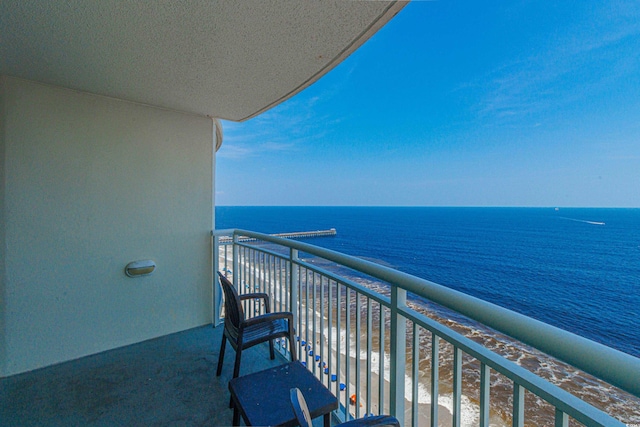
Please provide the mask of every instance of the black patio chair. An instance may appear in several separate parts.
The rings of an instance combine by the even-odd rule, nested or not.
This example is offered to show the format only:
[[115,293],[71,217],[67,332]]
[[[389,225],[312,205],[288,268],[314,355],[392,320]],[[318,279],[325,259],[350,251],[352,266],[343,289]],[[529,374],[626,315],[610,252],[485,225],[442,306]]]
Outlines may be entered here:
[[[304,397],[298,388],[292,388],[290,391],[290,398],[294,414],[300,427],[312,427],[311,417]],[[399,422],[395,417],[387,415],[381,415],[377,416],[371,416],[353,420],[340,424],[335,427],[382,427],[386,426],[393,427],[400,427]]]
[[[293,340],[294,333],[292,313],[288,312],[271,313],[269,297],[266,293],[254,293],[244,294],[239,296],[234,286],[222,273],[218,271],[225,298],[225,310],[224,329],[217,369],[217,376],[221,375],[227,339],[236,352],[233,378],[239,377],[239,373],[242,351],[255,345],[268,341],[271,359],[275,359],[274,346],[274,339],[285,338],[289,339],[291,360],[296,361],[296,352]],[[246,319],[242,305],[242,301],[252,299],[262,299],[267,313]]]

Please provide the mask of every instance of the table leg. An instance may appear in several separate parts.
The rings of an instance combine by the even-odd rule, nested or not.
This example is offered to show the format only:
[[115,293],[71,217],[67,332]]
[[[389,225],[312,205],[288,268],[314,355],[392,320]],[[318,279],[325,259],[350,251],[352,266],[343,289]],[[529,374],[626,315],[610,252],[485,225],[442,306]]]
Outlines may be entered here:
[[323,418],[324,423],[324,427],[331,427],[330,419],[331,415],[331,412],[330,412],[326,414],[325,414]]
[[238,408],[234,404],[233,411],[233,417],[232,426],[239,426],[240,416]]

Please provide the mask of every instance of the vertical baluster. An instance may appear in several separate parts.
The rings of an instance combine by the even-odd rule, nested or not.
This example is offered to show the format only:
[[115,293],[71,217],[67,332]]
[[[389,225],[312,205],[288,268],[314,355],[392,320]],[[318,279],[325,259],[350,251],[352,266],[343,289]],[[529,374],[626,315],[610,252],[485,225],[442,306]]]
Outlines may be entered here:
[[[278,301],[279,306],[278,311],[282,312],[287,310],[283,309],[284,293],[284,287],[285,289],[283,278],[283,273],[285,273],[286,263],[283,270],[283,261],[280,257],[278,260],[278,283],[279,303]],[[286,273],[285,276],[286,278]]]
[[270,307],[272,312],[276,312],[275,301],[276,298],[275,293],[275,264],[276,260],[275,256],[271,256],[269,264],[269,294],[271,302],[271,306]]
[[367,349],[366,352],[367,356],[366,361],[366,369],[367,375],[366,382],[367,386],[366,391],[367,398],[366,405],[366,414],[370,414],[373,412],[372,409],[371,395],[372,391],[372,365],[371,361],[372,347],[372,303],[371,299],[367,296],[367,335],[366,333],[367,341],[366,345]]
[[[336,282],[336,308],[337,306],[336,318],[337,322],[336,327],[337,332],[336,357],[336,368],[335,372],[337,376],[340,372],[341,364],[341,340],[342,336],[341,321],[341,284],[338,282]],[[340,396],[339,392],[334,391],[335,396]],[[329,375],[333,375],[333,371],[330,371]],[[348,403],[344,402],[345,407],[347,407]]]
[[322,364],[325,360],[325,345],[324,341],[325,337],[324,321],[325,315],[325,283],[329,283],[327,279],[325,282],[325,278],[321,276],[320,285],[320,343],[320,372],[320,379],[324,378],[324,368]]
[[281,294],[281,305],[282,303],[281,311],[290,311],[289,307],[290,299],[290,294],[289,296],[290,288],[290,260],[285,258],[281,260],[282,265],[280,290]]
[[[350,384],[351,374],[350,370],[351,364],[350,349],[351,351],[351,343],[350,339],[351,333],[351,311],[350,307],[351,297],[351,290],[349,287],[345,286],[345,326],[345,374],[346,390],[345,394],[347,403],[345,405],[346,409],[345,419],[348,419],[349,409],[349,396],[351,396]],[[340,392],[339,388],[340,378],[338,374],[337,388],[336,388],[338,396]]]
[[437,427],[438,423],[438,406],[439,384],[439,336],[434,333],[432,333],[431,376],[431,426]]
[[316,274],[314,271],[312,274],[312,331],[312,342],[313,358],[312,356],[313,369],[314,375],[317,371],[317,364],[315,360],[318,353],[319,342],[317,342],[317,332],[316,328],[317,320],[317,303],[316,298],[317,294],[316,279]]
[[333,287],[331,279],[328,282],[328,347],[327,356],[328,360],[327,375],[324,376],[327,378],[327,387],[330,388],[330,374],[333,369],[333,355],[335,350],[333,346],[333,338],[334,322],[333,318],[334,308]]
[[[282,281],[283,303],[283,311],[292,312],[293,314],[293,307],[291,306],[292,298],[292,291],[293,287],[292,282],[292,273],[293,265],[290,259],[284,259],[283,282]],[[295,329],[297,319],[295,316],[292,321]],[[296,334],[299,332],[296,328],[295,333]],[[295,347],[295,338],[291,341],[293,341]],[[287,347],[290,343],[287,339]]]
[[250,269],[251,265],[250,260],[250,252],[249,248],[243,247],[243,255],[242,259],[243,265],[243,274],[244,280],[243,293],[246,293],[248,288],[250,287],[251,276],[250,275]]
[[243,255],[242,259],[243,267],[243,287],[242,292],[245,293],[247,292],[247,289],[250,285],[250,273],[249,275],[250,269],[250,253],[248,248],[243,247]]
[[356,314],[355,312],[356,326],[355,339],[356,341],[355,358],[356,380],[355,387],[357,399],[356,408],[356,418],[360,418],[361,384],[361,360],[360,356],[361,348],[361,312],[362,308],[361,303],[361,295],[356,291]]
[[228,245],[226,244],[222,244],[219,249],[223,250],[222,251],[222,255],[220,254],[220,250],[214,255],[220,257],[222,258],[222,264],[223,272],[226,273],[227,271],[228,266],[227,259],[227,251]]
[[265,293],[270,296],[270,278],[269,274],[270,270],[270,256],[266,253],[262,253],[262,265],[261,269],[263,288]]
[[246,277],[246,272],[247,264],[245,261],[246,252],[246,248],[242,247],[240,249],[240,256],[239,260],[240,264],[239,266],[239,270],[240,281],[235,283],[236,286],[239,293],[244,293],[244,288]]
[[273,305],[274,312],[279,310],[278,306],[279,302],[280,273],[280,260],[278,257],[274,257],[273,262],[273,296],[274,300]]
[[[243,248],[243,252],[244,254],[242,259],[244,268],[243,269],[243,277],[244,277],[242,289],[242,294],[250,292],[251,282],[251,273],[250,275],[251,264],[250,260],[251,254],[248,248]],[[243,308],[247,317],[250,313],[248,310],[248,305],[247,307],[248,302],[245,300]]]
[[259,286],[257,278],[258,274],[257,268],[258,264],[258,255],[256,251],[252,248],[250,249],[251,271],[251,287],[249,291],[254,292],[258,291],[258,286]]
[[[264,293],[266,292],[265,286],[264,267],[264,254],[256,251],[256,253],[258,260],[256,267],[257,269],[257,287],[260,289],[257,291]],[[263,302],[259,304],[258,311],[258,315],[265,312],[264,304],[264,300],[260,300]]]
[[251,283],[250,292],[255,292],[258,290],[257,273],[257,252],[252,248],[248,251],[250,251],[250,263],[251,267],[250,271],[251,279]]
[[273,293],[273,270],[272,266],[274,261],[273,256],[266,254],[265,256],[267,272],[266,277],[266,281],[265,285],[267,288],[267,295],[269,295],[269,301],[271,302],[271,306],[268,308],[272,311],[276,311],[276,308],[272,305],[275,304],[275,297]]
[[279,297],[280,293],[280,279],[281,263],[279,257],[274,257],[273,260],[273,300],[274,298],[273,304],[273,308],[274,312],[280,311],[279,305],[280,303]]
[[[309,271],[306,267],[304,270],[304,307],[305,305],[304,330],[305,330],[304,337],[305,345],[303,345],[304,356],[308,367],[309,363],[309,357],[308,350],[310,345],[309,342],[309,286]],[[301,282],[301,287],[303,286]]]
[[[289,297],[288,299],[289,303],[288,311],[292,312],[293,316],[293,322],[296,328],[296,332],[299,338],[300,333],[298,309],[297,303],[298,301],[298,265],[296,262],[298,259],[298,251],[295,249],[290,249],[290,256],[288,261],[289,275],[288,285]],[[301,359],[300,355],[298,354],[299,358]]]
[[554,426],[557,427],[568,427],[568,415],[560,410],[560,409],[556,408],[555,411],[555,421]]
[[380,343],[379,347],[380,351],[379,360],[379,394],[378,415],[385,413],[384,404],[385,400],[384,391],[384,387],[385,385],[384,380],[385,368],[384,364],[385,344],[385,315],[384,306],[381,304],[379,304],[380,311],[379,324],[379,333]]
[[[228,269],[234,268],[233,265],[234,258],[233,255],[233,243],[225,245],[225,262]],[[229,258],[230,260],[230,265],[232,266],[229,266]]]
[[245,267],[245,282],[244,293],[249,292],[251,288],[252,282],[251,269],[252,265],[251,260],[251,252],[249,248],[244,248],[245,255],[243,260]]
[[298,313],[298,325],[297,329],[299,332],[298,334],[300,338],[299,343],[299,353],[300,360],[305,360],[305,350],[302,346],[302,342],[306,340],[305,333],[303,326],[303,322],[304,316],[302,300],[302,285],[303,269],[298,265],[297,290],[297,297],[295,300],[295,306]]
[[513,387],[513,414],[512,427],[524,427],[524,405],[525,391],[524,387],[514,382]]
[[252,248],[249,249],[250,259],[250,268],[251,286],[248,292],[258,292],[257,269],[258,264],[257,259],[258,255],[256,251]]
[[490,367],[483,363],[481,363],[480,372],[480,377],[481,381],[480,388],[480,427],[489,427],[490,411]]
[[256,282],[256,287],[258,290],[258,292],[265,292],[264,268],[264,253],[256,251],[256,255],[257,259],[256,266],[257,275]]
[[461,407],[462,385],[462,350],[454,346],[453,375],[453,427],[461,427]]
[[260,253],[260,258],[259,273],[260,279],[259,283],[260,283],[261,292],[266,293],[267,293],[266,267],[266,259],[267,255],[265,253],[261,252]]
[[[255,292],[254,288],[255,284],[255,252],[252,248],[247,248],[249,257],[249,277],[250,287],[244,292]],[[252,316],[255,314],[251,311],[253,300],[246,300],[246,309],[245,313]]]
[[412,405],[412,426],[416,427],[418,426],[419,408],[419,368],[420,332],[417,325],[414,321],[412,328]]
[[[261,286],[259,278],[260,278],[260,253],[252,248],[253,262],[253,282],[254,284],[250,292],[260,292],[260,286]],[[254,300],[250,302],[253,306],[252,312],[254,316],[260,315],[260,308],[261,304]]]
[[233,247],[232,245],[233,253],[233,270],[232,272],[233,282],[237,288],[241,282],[240,283],[239,266],[239,260],[240,254],[239,247],[237,243],[238,236],[234,232],[233,239]]

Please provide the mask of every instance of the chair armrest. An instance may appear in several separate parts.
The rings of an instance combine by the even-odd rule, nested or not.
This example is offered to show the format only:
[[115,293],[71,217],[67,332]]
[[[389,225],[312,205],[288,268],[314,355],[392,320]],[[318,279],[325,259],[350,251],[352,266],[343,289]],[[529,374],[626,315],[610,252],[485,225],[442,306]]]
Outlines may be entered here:
[[380,415],[378,416],[367,417],[349,421],[338,425],[340,427],[399,427],[399,423],[396,418],[388,415]]
[[242,322],[241,327],[245,327],[267,321],[271,321],[281,319],[287,319],[291,324],[293,321],[293,314],[290,312],[278,312],[274,313],[269,313],[250,318]]
[[267,293],[248,293],[246,294],[239,295],[241,301],[243,300],[260,298],[262,299],[268,304],[270,299]]
[[270,303],[270,299],[267,293],[249,293],[247,294],[243,294],[239,296],[241,301],[253,299],[262,299],[264,302],[265,307],[265,311],[266,313],[270,313],[271,312]]

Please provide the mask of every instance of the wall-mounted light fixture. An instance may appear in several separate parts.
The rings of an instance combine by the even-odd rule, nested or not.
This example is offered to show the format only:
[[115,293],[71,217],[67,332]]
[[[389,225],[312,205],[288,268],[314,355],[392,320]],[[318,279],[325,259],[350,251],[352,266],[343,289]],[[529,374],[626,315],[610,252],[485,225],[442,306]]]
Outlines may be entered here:
[[153,260],[142,260],[129,263],[125,268],[125,274],[130,277],[135,277],[147,275],[151,274],[155,269],[156,265]]

